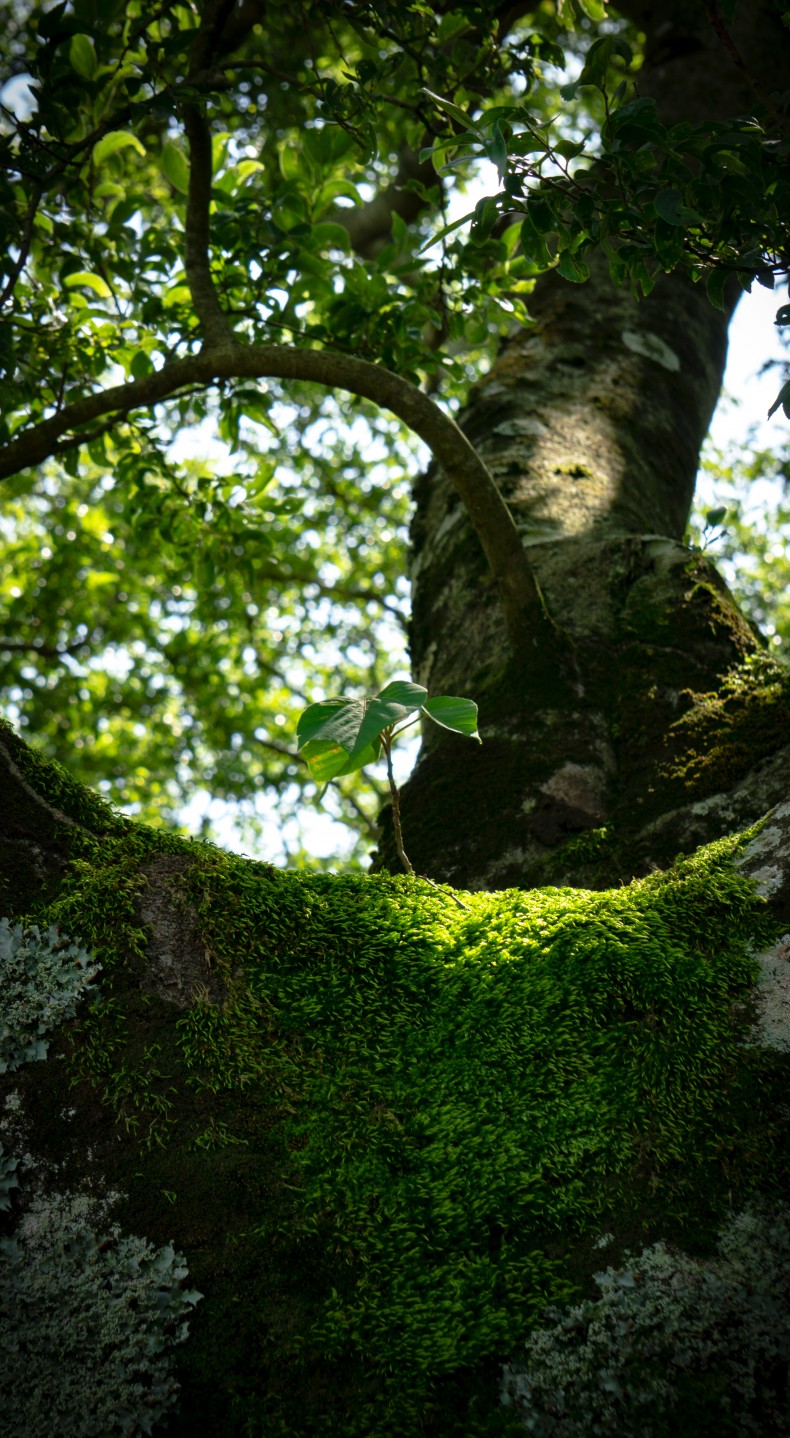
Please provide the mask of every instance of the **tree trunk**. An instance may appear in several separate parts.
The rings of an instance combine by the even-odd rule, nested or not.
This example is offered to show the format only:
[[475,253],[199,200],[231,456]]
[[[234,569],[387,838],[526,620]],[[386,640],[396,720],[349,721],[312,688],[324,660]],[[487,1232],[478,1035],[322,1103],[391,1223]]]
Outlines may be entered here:
[[[443,475],[432,470],[416,488],[413,647],[415,678],[480,700],[483,748],[449,738],[429,745],[403,795],[405,844],[418,872],[479,890],[456,902],[439,886],[403,876],[290,874],[123,819],[0,725],[0,912],[13,922],[0,924],[0,1410],[10,1429],[32,1438],[104,1438],[112,1432],[215,1438],[482,1438],[523,1433],[517,1413],[499,1407],[501,1364],[517,1360],[545,1306],[591,1290],[592,1274],[660,1237],[707,1256],[724,1219],[756,1196],[780,1206],[790,1183],[787,1101],[790,805],[783,802],[746,846],[728,841],[620,889],[617,883],[762,816],[788,790],[790,692],[705,557],[682,546],[699,446],[717,396],[726,348],[726,319],[687,283],[669,279],[637,306],[596,268],[583,288],[543,280],[532,301],[537,328],[513,336],[470,398],[463,425],[495,471],[524,535],[548,612],[527,653],[509,651],[497,599],[471,528]],[[745,108],[742,72],[697,45],[703,6],[635,4],[626,7],[650,32],[644,84],[667,100],[687,85],[722,111]],[[685,1438],[735,1431],[721,1373],[685,1371],[701,1420],[681,1404],[672,1421]],[[786,1435],[786,1360],[759,1352],[749,1379],[760,1380],[747,1431]],[[772,1329],[784,1312],[772,1271],[732,1330]],[[64,959],[42,988],[41,953]],[[785,54],[764,16],[756,37]],[[70,984],[80,1002],[52,1012]],[[760,7],[738,6],[746,30]],[[528,891],[562,881],[577,889]]]
[[[0,728],[0,862],[6,915],[27,915],[22,974],[7,963],[21,930],[0,923],[0,1398],[9,1429],[32,1438],[103,1438],[113,1432],[179,1435],[381,1438],[519,1438],[519,1411],[499,1408],[501,1363],[517,1363],[543,1305],[582,1291],[599,1268],[661,1237],[706,1255],[723,1220],[752,1201],[779,1204],[790,1180],[786,1095],[790,902],[790,804],[782,805],[747,849],[719,845],[672,871],[606,894],[565,891],[468,895],[459,909],[442,889],[408,877],[290,874],[129,822]],[[102,966],[74,1016],[51,1014],[76,962],[71,947],[44,991],[39,950],[71,941]],[[759,1398],[748,1412],[766,1438],[782,1438],[783,1367],[761,1365]],[[697,1427],[683,1410],[683,1438],[710,1438],[725,1375],[708,1363],[700,1377],[705,1422]],[[767,1312],[781,1314],[783,1273],[768,1267]]]
[[[722,313],[688,279],[665,275],[641,302],[614,286],[600,257],[587,283],[576,287],[550,273],[539,281],[529,304],[536,326],[513,333],[473,392],[459,422],[487,462],[516,518],[551,618],[527,653],[510,652],[495,592],[464,513],[443,473],[433,466],[416,486],[413,528],[413,614],[410,635],[413,674],[433,692],[465,694],[479,700],[483,746],[473,754],[463,742],[431,733],[403,796],[404,831],[416,871],[472,888],[554,882],[608,885],[670,862],[675,853],[753,822],[787,792],[790,769],[788,688],[706,556],[683,545],[700,452],[721,385],[734,293]],[[755,102],[745,72],[719,43],[703,4],[633,5],[620,7],[647,29],[647,58],[638,83],[667,121],[742,114]],[[773,7],[740,6],[734,35],[742,65],[771,91],[790,60],[790,44]],[[396,867],[385,813],[381,855],[388,868]]]

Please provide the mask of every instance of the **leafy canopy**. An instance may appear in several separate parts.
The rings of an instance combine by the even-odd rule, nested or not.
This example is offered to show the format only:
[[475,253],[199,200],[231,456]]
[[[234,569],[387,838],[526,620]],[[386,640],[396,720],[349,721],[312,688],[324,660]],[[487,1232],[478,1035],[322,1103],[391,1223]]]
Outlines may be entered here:
[[[272,795],[281,820],[280,857],[301,858],[300,803],[316,782],[289,739],[305,700],[343,692],[376,692],[404,652],[406,473],[425,458],[408,417],[393,418],[377,385],[381,365],[449,407],[457,405],[498,334],[528,320],[528,295],[538,273],[553,265],[571,282],[583,282],[591,248],[605,249],[615,278],[646,292],[658,271],[682,265],[704,280],[715,303],[729,274],[766,283],[786,274],[787,146],[768,111],[727,128],[664,127],[632,88],[639,38],[596,0],[543,0],[506,21],[492,0],[442,6],[307,0],[300,6],[228,6],[95,0],[50,5],[0,0],[0,473],[0,695],[47,751],[150,821],[171,820],[196,793],[246,807],[248,844],[270,825]],[[350,790],[341,778],[332,803],[366,848],[383,791],[368,776]],[[500,188],[458,225],[456,199],[483,156],[496,166]],[[376,366],[363,388],[335,388],[345,361]],[[571,58],[579,79],[557,92],[555,68]]]

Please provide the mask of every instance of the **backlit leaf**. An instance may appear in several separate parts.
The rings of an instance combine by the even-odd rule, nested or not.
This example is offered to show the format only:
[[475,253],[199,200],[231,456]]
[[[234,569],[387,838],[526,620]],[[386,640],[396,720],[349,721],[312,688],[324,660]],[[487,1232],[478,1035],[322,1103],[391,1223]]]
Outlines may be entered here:
[[189,163],[183,151],[172,142],[167,142],[163,148],[160,162],[163,173],[173,187],[181,193],[187,194],[189,186]]
[[93,42],[87,34],[77,33],[72,36],[69,48],[69,58],[72,68],[85,79],[91,79],[96,71],[97,60]]
[[146,153],[145,148],[134,134],[128,131],[117,130],[104,135],[93,148],[92,157],[95,165],[99,166],[111,155],[125,148],[132,147],[143,157]]

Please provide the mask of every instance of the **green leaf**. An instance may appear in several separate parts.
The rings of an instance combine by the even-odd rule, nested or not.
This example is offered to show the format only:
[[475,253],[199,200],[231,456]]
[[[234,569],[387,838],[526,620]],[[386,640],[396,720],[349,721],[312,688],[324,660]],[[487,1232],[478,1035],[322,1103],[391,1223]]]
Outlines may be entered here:
[[136,149],[141,156],[145,156],[146,152],[145,148],[136,136],[129,131],[115,130],[105,135],[94,145],[92,155],[94,164],[99,166],[111,155],[130,146]]
[[768,418],[771,418],[776,411],[781,407],[786,416],[790,419],[790,381],[787,381],[782,387],[774,402],[768,412]]
[[168,141],[164,145],[160,161],[162,171],[167,179],[174,188],[184,194],[188,194],[189,182],[189,164],[186,156],[182,150],[172,142]]
[[684,203],[680,192],[674,188],[669,188],[660,192],[655,196],[654,205],[658,215],[671,225],[684,227],[690,224],[701,223],[701,217]]
[[87,272],[76,272],[67,276],[64,281],[66,288],[71,289],[78,287],[89,288],[101,298],[106,299],[111,298],[112,293],[106,282],[101,276]]
[[731,276],[731,271],[724,268],[717,268],[708,272],[705,283],[708,297],[710,301],[717,309],[724,311],[725,307],[724,300],[724,293]]
[[556,266],[557,272],[564,278],[575,283],[582,283],[589,279],[590,273],[589,267],[582,261],[568,251],[563,251]]
[[417,252],[418,256],[428,249],[467,222],[474,219],[476,214],[476,209],[467,213],[455,221],[445,226],[434,235],[424,242]]
[[461,126],[482,141],[484,137],[479,125],[473,121],[457,106],[450,101],[436,94],[424,86],[422,91],[437,104]]
[[85,79],[91,79],[95,73],[97,65],[97,59],[93,42],[89,36],[82,33],[77,33],[72,36],[69,48],[69,60],[73,69]]
[[790,304],[780,307],[776,314],[774,322],[779,327],[790,325]]
[[490,138],[485,145],[486,153],[490,161],[496,165],[500,181],[503,180],[507,171],[508,155],[506,143],[499,124],[495,122],[491,130]]
[[292,143],[286,142],[280,151],[279,158],[280,169],[284,179],[289,182],[303,183],[311,180],[315,174],[315,168],[310,159],[302,150]]
[[543,235],[539,233],[533,221],[529,211],[525,216],[521,224],[520,237],[522,249],[525,255],[531,259],[540,267],[547,267],[551,261],[551,256],[549,252]]
[[298,743],[297,747],[301,749],[308,740],[323,736],[324,725],[328,724],[350,705],[362,702],[336,698],[314,703],[301,713],[296,730]]
[[438,696],[428,700],[423,706],[423,711],[440,726],[457,733],[477,739],[478,742],[482,742],[478,730],[478,707],[472,700],[454,696]]
[[387,702],[403,705],[411,711],[416,711],[424,705],[428,691],[424,687],[408,681],[392,681],[379,692],[378,699]]
[[419,711],[427,695],[427,690],[408,681],[392,681],[375,698],[353,699],[332,699],[309,706],[301,715],[297,725],[297,745],[317,782],[324,784],[339,776],[352,773],[380,756],[380,734]]
[[311,776],[318,784],[324,786],[334,779],[354,772],[377,760],[380,754],[380,747],[372,744],[352,758],[342,746],[325,739],[308,740],[301,748]]
[[721,525],[727,515],[728,511],[726,506],[720,506],[713,509],[706,511],[705,516],[706,527],[711,528],[715,528]]
[[342,225],[327,221],[312,225],[308,246],[317,250],[332,248],[346,253],[350,253],[350,241],[347,229]]
[[601,21],[607,19],[606,0],[577,0],[581,9],[588,18],[594,21]]
[[[302,715],[297,726],[298,747],[303,750],[307,742],[322,741],[343,750],[347,759],[355,759],[376,740],[383,730],[410,712],[397,704],[387,704],[368,698],[331,700],[309,707]],[[311,753],[319,752],[312,748]]]

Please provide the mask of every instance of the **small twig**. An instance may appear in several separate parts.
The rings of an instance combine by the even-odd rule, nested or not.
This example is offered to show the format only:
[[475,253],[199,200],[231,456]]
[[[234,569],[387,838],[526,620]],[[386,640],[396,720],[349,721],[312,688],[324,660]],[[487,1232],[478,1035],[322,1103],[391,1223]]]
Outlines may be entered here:
[[756,96],[778,123],[778,127],[783,134],[787,124],[787,118],[777,107],[759,80],[751,73],[719,13],[717,0],[704,0],[704,7],[710,23],[722,45],[729,53],[737,69],[741,72]]
[[33,641],[7,641],[0,638],[0,652],[21,652],[33,653],[44,659],[59,659],[73,656],[86,647],[88,642],[86,639],[61,648]]
[[407,874],[412,877],[416,877],[414,869],[404,850],[400,817],[400,803],[399,792],[394,777],[391,756],[391,740],[382,734],[381,740],[386,760],[387,770],[391,799],[393,823],[397,853]]
[[[398,788],[395,782],[391,756],[391,739],[386,732],[380,736],[386,761],[391,800],[393,824],[397,853],[407,874],[413,878],[421,877],[434,887],[443,891],[445,888],[426,876],[417,876],[404,849],[400,816],[400,797]],[[461,909],[469,911],[469,907],[450,889],[446,889],[454,903]]]
[[12,295],[27,260],[32,239],[35,216],[43,193],[43,187],[37,184],[33,188],[19,236],[17,257],[11,268],[5,285],[0,293],[0,308],[4,305],[7,299]]

